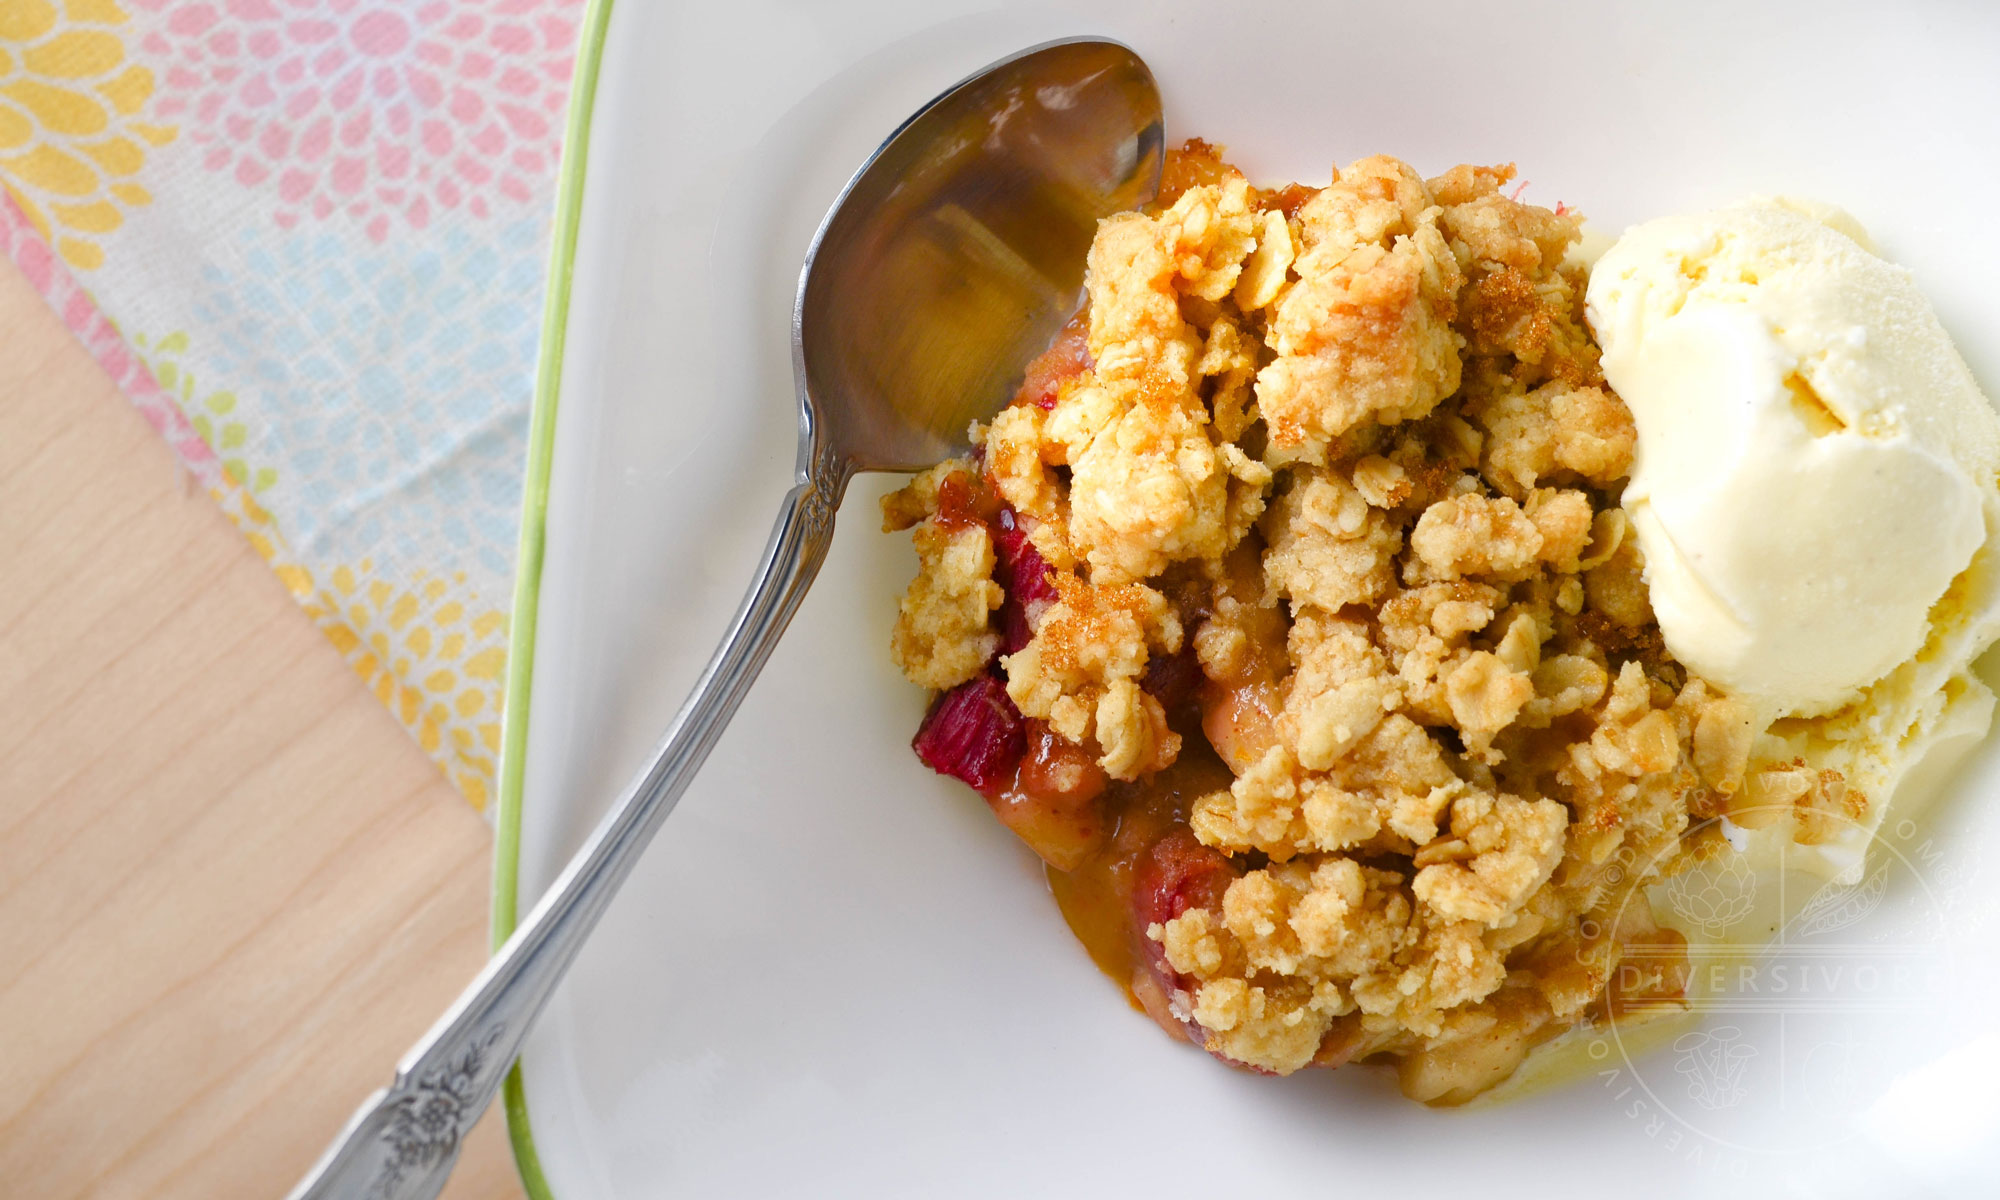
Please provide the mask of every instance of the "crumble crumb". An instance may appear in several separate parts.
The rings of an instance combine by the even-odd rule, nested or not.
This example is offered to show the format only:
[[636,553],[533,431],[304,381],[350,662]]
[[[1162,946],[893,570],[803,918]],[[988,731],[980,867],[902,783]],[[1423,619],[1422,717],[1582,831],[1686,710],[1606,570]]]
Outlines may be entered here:
[[1508,582],[1523,574],[1539,557],[1544,542],[1541,532],[1517,502],[1509,498],[1470,493],[1437,501],[1426,509],[1409,537],[1413,555],[1407,573],[1413,583],[1481,575]]
[[1394,584],[1394,557],[1402,547],[1402,534],[1384,512],[1370,505],[1363,493],[1335,472],[1312,468],[1293,472],[1294,482],[1266,513],[1261,525],[1268,547],[1263,560],[1269,596],[1334,611],[1348,604],[1373,602]]
[[1024,715],[1046,721],[1053,730],[1075,744],[1097,743],[1103,748],[1098,763],[1115,778],[1130,779],[1168,765],[1178,752],[1179,737],[1168,732],[1164,712],[1158,701],[1137,687],[1153,651],[1178,652],[1184,635],[1179,620],[1162,594],[1142,584],[1094,585],[1065,574],[1053,577],[1058,598],[1044,613],[1031,640],[1022,649],[1002,660],[1008,676],[1008,694]]
[[1351,165],[1298,211],[1301,252],[1291,267],[1297,279],[1276,303],[1267,337],[1277,357],[1257,376],[1257,396],[1273,450],[1290,460],[1324,464],[1333,440],[1366,422],[1388,424],[1423,416],[1459,385],[1461,335],[1452,327],[1462,272],[1437,224],[1441,211],[1415,172],[1397,160],[1377,156]]
[[991,579],[996,559],[988,530],[976,525],[953,526],[937,519],[938,486],[944,478],[967,469],[961,460],[952,460],[920,476],[910,485],[884,499],[885,525],[894,528],[914,527],[913,538],[919,561],[918,573],[901,600],[891,643],[892,658],[908,678],[922,686],[942,691],[977,676],[999,649],[999,636],[990,629],[989,616],[1004,602],[1003,590]]

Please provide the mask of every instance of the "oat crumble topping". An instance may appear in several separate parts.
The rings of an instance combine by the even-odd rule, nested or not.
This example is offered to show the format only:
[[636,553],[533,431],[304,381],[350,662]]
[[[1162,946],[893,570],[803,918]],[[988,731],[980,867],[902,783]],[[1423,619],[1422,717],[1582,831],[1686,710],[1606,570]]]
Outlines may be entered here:
[[[1587,270],[1571,256],[1581,219],[1509,198],[1513,167],[1459,166],[1429,181],[1395,158],[1369,157],[1340,170],[1328,188],[1260,191],[1198,141],[1175,153],[1155,205],[1104,221],[1089,254],[1086,314],[1030,372],[1016,403],[973,432],[977,454],[943,463],[885,501],[886,527],[913,530],[920,568],[901,604],[891,650],[910,680],[934,691],[1001,683],[1030,746],[1013,780],[986,789],[995,811],[1062,871],[1099,871],[1132,931],[1131,988],[1157,1019],[1229,1062],[1275,1074],[1370,1057],[1393,1059],[1412,1098],[1456,1103],[1500,1081],[1536,1043],[1643,992],[1675,997],[1684,983],[1671,966],[1613,979],[1623,945],[1674,945],[1635,890],[1704,846],[1702,824],[1740,794],[1810,812],[1844,812],[1844,788],[1796,763],[1751,765],[1752,715],[1665,656],[1647,600],[1638,548],[1617,501],[1635,449],[1632,417],[1604,383],[1582,309]],[[1227,772],[1197,795],[1165,786],[1217,757]]]

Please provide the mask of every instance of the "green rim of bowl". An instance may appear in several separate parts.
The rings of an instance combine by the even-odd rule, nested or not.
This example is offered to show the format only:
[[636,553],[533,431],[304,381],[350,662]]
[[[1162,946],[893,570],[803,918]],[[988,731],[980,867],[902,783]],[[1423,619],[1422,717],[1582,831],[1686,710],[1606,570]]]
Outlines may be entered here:
[[[505,685],[491,909],[491,943],[497,951],[518,923],[518,880],[522,788],[550,472],[570,300],[574,257],[585,179],[596,87],[613,0],[589,0],[582,20],[559,170],[536,379],[530,420]],[[523,1187],[533,1200],[555,1200],[540,1165],[527,1106],[521,1068],[517,1061],[505,1082],[503,1096],[512,1148]]]

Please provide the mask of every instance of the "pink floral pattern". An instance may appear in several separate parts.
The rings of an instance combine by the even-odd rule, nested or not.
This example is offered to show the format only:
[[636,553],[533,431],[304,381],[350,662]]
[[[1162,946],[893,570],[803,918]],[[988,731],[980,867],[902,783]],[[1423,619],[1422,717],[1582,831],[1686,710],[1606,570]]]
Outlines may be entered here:
[[131,350],[117,328],[101,313],[92,298],[63,265],[11,198],[0,192],[0,257],[10,258],[149,423],[204,483],[218,473],[218,460],[212,448],[197,434],[186,415],[157,381],[144,362]]
[[395,222],[422,231],[441,213],[460,210],[484,220],[494,195],[528,204],[554,170],[574,50],[574,6],[547,0],[132,0],[159,18],[139,44],[139,56],[163,75],[158,119],[179,125],[208,170],[227,173],[246,188],[275,190],[274,220],[284,228],[345,213],[378,245],[386,241]]
[[[561,126],[582,0],[0,0],[0,74],[35,74],[0,109],[70,141],[0,162],[0,256],[13,261],[421,745],[477,805],[493,793],[506,653],[506,609]],[[122,205],[113,218],[81,201],[90,180]],[[104,125],[112,108],[134,137]],[[91,269],[86,289],[69,268]]]

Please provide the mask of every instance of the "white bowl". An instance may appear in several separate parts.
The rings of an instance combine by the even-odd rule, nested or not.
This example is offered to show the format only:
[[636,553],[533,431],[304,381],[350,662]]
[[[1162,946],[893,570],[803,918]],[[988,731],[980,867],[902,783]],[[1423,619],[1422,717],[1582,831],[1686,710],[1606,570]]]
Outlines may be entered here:
[[[1460,1189],[1486,1197],[1571,1195],[1588,1186],[1628,1196],[1984,1195],[2000,1175],[2000,1040],[1990,1008],[2000,969],[1997,761],[1983,750],[1922,823],[1890,822],[1888,899],[1842,936],[1860,948],[1922,948],[1927,973],[1903,990],[1707,1015],[1699,1039],[1630,1054],[1613,1042],[1580,1079],[1448,1113],[1414,1106],[1369,1067],[1274,1080],[1240,1075],[1163,1036],[1093,967],[1056,912],[1036,862],[967,790],[920,767],[907,748],[925,700],[887,661],[887,625],[913,564],[905,539],[880,535],[874,501],[894,480],[864,478],[848,497],[832,558],[762,680],[572,972],[528,1045],[511,1115],[525,1173],[538,1196],[1057,1196]],[[1430,174],[1460,161],[1519,163],[1531,199],[1580,207],[1602,229],[1758,192],[1806,193],[1849,207],[1923,283],[1990,393],[2000,381],[2000,300],[1993,120],[2000,111],[2000,13],[1989,6],[1711,3],[1672,5],[1070,3],[1054,8],[947,0],[595,2],[587,23],[531,459],[508,719],[496,922],[503,930],[560,867],[677,708],[743,590],[792,469],[794,421],[787,315],[809,233],[851,169],[916,105],[993,58],[1056,35],[1106,33],[1138,48],[1162,82],[1170,136],[1222,142],[1255,180],[1324,182],[1331,162],[1391,152]]]

